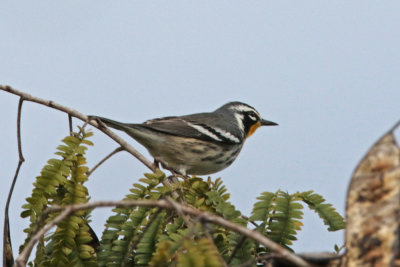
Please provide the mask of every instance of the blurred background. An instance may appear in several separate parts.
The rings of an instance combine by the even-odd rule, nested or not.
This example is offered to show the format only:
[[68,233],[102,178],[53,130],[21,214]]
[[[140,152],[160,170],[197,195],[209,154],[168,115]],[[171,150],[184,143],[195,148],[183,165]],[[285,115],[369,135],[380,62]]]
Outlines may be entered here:
[[[255,107],[265,118],[279,123],[279,127],[261,128],[248,140],[237,160],[227,169],[213,176],[222,178],[230,193],[232,203],[246,215],[250,214],[254,202],[261,192],[283,190],[291,193],[313,189],[344,214],[346,193],[352,171],[369,147],[400,118],[400,33],[399,1],[333,1],[216,1],[7,1],[0,3],[0,84],[8,84],[21,91],[71,107],[85,114],[99,115],[126,122],[140,122],[157,117],[211,111],[230,101],[242,101]],[[53,157],[60,140],[68,134],[67,115],[33,103],[24,102],[22,117],[22,144],[25,159],[11,203],[10,220],[14,254],[25,237],[22,231],[29,223],[19,217],[24,199],[31,194],[32,184],[47,160]],[[128,190],[148,169],[127,153],[121,152],[109,160],[91,176],[87,184],[92,200],[120,200]],[[0,167],[2,171],[1,206],[3,212],[7,195],[18,160],[16,130],[18,97],[0,91]],[[334,244],[343,245],[344,231],[330,233],[315,213],[306,210],[303,229],[293,247],[298,252],[333,251]],[[94,146],[86,153],[91,167],[118,145],[100,132],[94,130]],[[100,237],[106,218],[111,214],[108,208],[93,211],[93,227]],[[132,140],[134,147],[149,157],[145,149]]]

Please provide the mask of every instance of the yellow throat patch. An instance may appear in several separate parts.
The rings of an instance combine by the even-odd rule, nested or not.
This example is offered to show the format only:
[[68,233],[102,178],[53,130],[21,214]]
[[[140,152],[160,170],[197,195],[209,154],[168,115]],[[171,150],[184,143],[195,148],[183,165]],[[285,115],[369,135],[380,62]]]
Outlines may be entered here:
[[262,123],[258,122],[256,123],[251,126],[249,131],[246,137],[246,139],[250,137],[261,125],[261,124]]

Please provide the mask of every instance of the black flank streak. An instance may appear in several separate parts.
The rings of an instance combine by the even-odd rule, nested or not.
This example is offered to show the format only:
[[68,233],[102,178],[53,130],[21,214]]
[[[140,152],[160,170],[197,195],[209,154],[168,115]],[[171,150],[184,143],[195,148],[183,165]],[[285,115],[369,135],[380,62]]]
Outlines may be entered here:
[[241,149],[240,147],[236,149],[231,153],[231,158],[233,156],[237,156]]
[[201,159],[201,161],[214,161],[220,158],[225,154],[222,153],[220,153],[215,156],[209,156]]
[[207,144],[203,144],[208,148],[214,150],[216,150],[218,147],[216,145],[205,143]]
[[[210,150],[210,147],[203,143],[189,142],[191,143],[186,143],[182,144],[185,151],[194,153],[199,154],[204,153]],[[200,146],[203,148],[201,149],[192,148],[195,146]]]
[[232,164],[234,160],[233,158],[232,160],[231,160],[226,163],[227,165],[228,166]]

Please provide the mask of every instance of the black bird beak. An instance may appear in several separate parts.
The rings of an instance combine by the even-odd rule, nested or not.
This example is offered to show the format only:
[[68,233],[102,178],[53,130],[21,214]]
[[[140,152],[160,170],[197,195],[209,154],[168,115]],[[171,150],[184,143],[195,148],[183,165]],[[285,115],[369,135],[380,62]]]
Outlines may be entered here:
[[277,123],[270,121],[262,119],[261,120],[261,126],[273,126],[278,125]]

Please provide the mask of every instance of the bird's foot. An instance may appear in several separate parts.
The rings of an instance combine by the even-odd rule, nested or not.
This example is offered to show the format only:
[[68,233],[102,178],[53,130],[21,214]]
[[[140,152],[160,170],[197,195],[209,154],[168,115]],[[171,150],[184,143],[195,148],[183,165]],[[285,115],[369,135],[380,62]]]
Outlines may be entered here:
[[170,171],[173,176],[178,177],[179,177],[185,180],[191,178],[187,175],[185,175],[175,171],[175,170],[170,169],[169,171]]
[[154,158],[154,163],[153,164],[155,168],[156,169],[160,169],[160,161],[158,159]]

